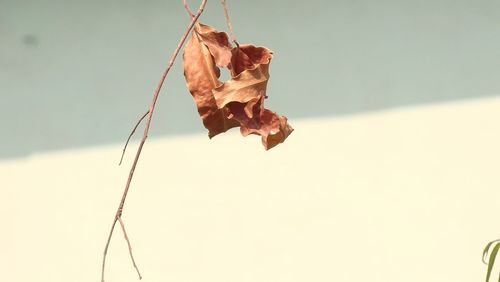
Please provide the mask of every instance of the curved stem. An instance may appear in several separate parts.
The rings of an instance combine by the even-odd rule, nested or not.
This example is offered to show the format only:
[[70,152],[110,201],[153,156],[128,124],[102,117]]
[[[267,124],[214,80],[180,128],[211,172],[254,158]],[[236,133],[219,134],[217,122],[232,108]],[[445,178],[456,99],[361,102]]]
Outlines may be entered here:
[[155,90],[149,107],[149,111],[143,135],[135,156],[135,158],[131,168],[129,174],[121,200],[113,220],[110,232],[104,249],[102,265],[101,281],[104,282],[105,265],[107,253],[113,232],[117,222],[120,220],[123,210],[124,205],[136,167],[142,151],[142,149],[147,138],[153,115],[158,97],[166,77],[174,62],[181,48],[194,25],[203,12],[206,4],[207,0],[202,0],[196,15],[192,17],[190,22],[184,33],[180,39],[177,46],[170,59],[163,73]]
[[183,0],[183,3],[186,11],[187,11],[191,18],[195,16],[194,15],[191,10],[188,3],[187,4],[187,0]]
[[119,163],[119,165],[121,165],[128,145],[131,138],[140,124],[149,113],[149,109],[137,122],[133,129],[129,135],[122,151],[122,154]]
[[139,279],[142,279],[142,277],[138,267],[137,267],[133,254],[131,244],[126,231],[124,223],[121,217],[119,217],[119,222],[121,226],[125,240],[126,240],[128,246],[129,252],[130,257],[134,268],[135,268],[138,275]]
[[237,46],[239,45],[236,40],[236,38],[234,34],[232,25],[230,19],[228,9],[229,11],[226,0],[221,0],[221,4],[223,5],[225,18],[226,18],[226,23],[228,27],[229,31],[229,35],[231,39],[231,41],[237,45]]

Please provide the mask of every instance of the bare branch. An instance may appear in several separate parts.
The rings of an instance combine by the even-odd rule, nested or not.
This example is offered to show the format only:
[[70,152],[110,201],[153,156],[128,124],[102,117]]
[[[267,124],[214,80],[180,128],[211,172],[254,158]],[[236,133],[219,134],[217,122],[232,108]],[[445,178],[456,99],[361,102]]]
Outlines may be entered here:
[[183,3],[186,10],[192,19],[193,16],[194,18],[194,15],[191,10],[188,3],[187,4],[187,0],[183,0]]
[[140,281],[142,278],[142,277],[134,259],[134,258],[131,245],[125,229],[125,226],[121,217],[119,217],[119,221],[124,235],[124,237],[128,245],[129,252],[134,268],[135,268],[138,275]]
[[130,170],[129,174],[121,200],[116,213],[114,217],[110,232],[105,247],[103,257],[102,266],[101,281],[105,282],[104,276],[107,253],[114,229],[117,223],[121,218],[124,205],[135,170],[145,142],[148,136],[150,126],[158,97],[166,77],[191,30],[204,10],[207,0],[202,0],[196,15],[192,17],[190,22],[184,33],[180,39],[177,46],[170,59],[161,77],[155,90],[150,104],[145,127],[143,135],[136,153],[134,161]]
[[102,265],[101,276],[101,281],[104,282],[105,265],[107,254],[107,253],[110,243],[112,236],[117,220],[116,216],[111,227],[106,244],[104,249]]
[[232,26],[229,15],[228,8],[226,0],[221,0],[222,6],[223,4],[224,12],[225,16],[227,25],[229,30],[229,35],[231,39],[231,41],[237,45],[237,46],[239,45],[236,40],[236,38],[234,34]]
[[123,157],[125,155],[125,151],[127,150],[128,143],[132,137],[133,134],[134,136],[135,131],[139,125],[149,113],[149,109],[137,122],[132,130],[128,136],[127,141],[126,143],[125,141],[125,146],[123,147],[122,156],[120,159],[120,163],[117,165],[122,165]]
[[124,146],[120,160],[119,165],[121,165],[123,160],[126,149],[131,138],[140,124],[143,120],[149,113],[149,109],[138,121],[129,135],[127,140]]

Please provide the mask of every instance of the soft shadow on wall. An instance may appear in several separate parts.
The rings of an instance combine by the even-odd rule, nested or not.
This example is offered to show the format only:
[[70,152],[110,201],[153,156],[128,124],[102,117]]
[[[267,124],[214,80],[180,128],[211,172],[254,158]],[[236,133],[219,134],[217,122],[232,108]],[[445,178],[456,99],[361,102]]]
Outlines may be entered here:
[[[348,114],[414,104],[429,103],[499,94],[500,87],[500,1],[464,1],[427,0],[423,1],[332,1],[320,0],[301,2],[259,0],[255,1],[228,1],[236,35],[241,43],[253,42],[267,46],[275,51],[268,93],[270,97],[266,102],[273,109],[293,120],[297,118]],[[96,1],[74,1],[50,0],[42,2],[31,0],[10,1],[0,0],[0,124],[5,134],[0,147],[0,158],[21,157],[37,152],[124,141],[136,119],[145,111],[153,90],[165,64],[188,20],[180,1]],[[160,99],[151,135],[203,132],[195,107],[185,87],[179,60],[168,77]],[[220,1],[210,1],[201,20],[222,30],[226,29]]]

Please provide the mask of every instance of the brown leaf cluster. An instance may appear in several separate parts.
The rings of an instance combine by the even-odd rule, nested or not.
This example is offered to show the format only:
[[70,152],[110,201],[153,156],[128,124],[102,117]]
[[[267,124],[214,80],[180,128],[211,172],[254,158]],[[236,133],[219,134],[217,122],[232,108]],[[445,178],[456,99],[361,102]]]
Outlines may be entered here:
[[[183,57],[184,73],[188,88],[195,101],[201,118],[210,138],[234,127],[239,127],[242,135],[256,134],[262,136],[262,143],[267,150],[283,142],[294,129],[288,124],[286,116],[280,116],[264,107],[264,101],[267,97],[266,90],[269,77],[269,65],[273,54],[270,49],[247,44],[243,45],[231,46],[227,34],[216,30],[209,26],[197,23],[188,42],[185,47]],[[232,78],[224,82],[220,81],[220,68],[227,68],[230,72]]]

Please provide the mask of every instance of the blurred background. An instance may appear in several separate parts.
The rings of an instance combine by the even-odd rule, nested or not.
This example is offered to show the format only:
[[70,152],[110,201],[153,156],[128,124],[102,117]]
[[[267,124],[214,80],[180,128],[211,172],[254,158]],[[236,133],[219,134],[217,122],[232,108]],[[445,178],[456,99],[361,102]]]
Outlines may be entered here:
[[[434,103],[491,96],[500,93],[500,2],[492,0],[470,1],[466,0],[380,1],[316,1],[233,1],[229,3],[235,34],[240,42],[267,46],[276,52],[271,67],[267,105],[274,110],[292,119],[345,115],[411,105]],[[108,0],[104,1],[50,0],[40,1],[18,0],[0,0],[0,124],[5,136],[0,147],[0,158],[16,158],[39,152],[123,142],[137,119],[146,109],[161,73],[188,21],[180,1],[166,1]],[[186,89],[179,56],[177,63],[168,77],[160,98],[151,135],[155,136],[204,132],[191,97]],[[208,1],[207,11],[200,20],[225,31],[226,27],[220,1]],[[199,4],[191,1],[193,8]]]
[[[172,69],[161,92],[150,133],[134,177],[123,216],[144,281],[264,282],[349,281],[411,282],[432,281],[484,281],[486,266],[481,263],[481,251],[487,242],[500,237],[499,211],[500,185],[500,1],[494,0],[379,0],[242,1],[227,0],[237,41],[267,46],[274,51],[266,106],[287,117],[295,130],[283,144],[265,152],[257,136],[241,137],[237,129],[209,141],[184,81],[180,56]],[[100,281],[102,251],[140,136],[135,136],[121,167],[117,166],[124,141],[138,118],[146,111],[161,74],[189,20],[180,0],[0,0],[0,278],[6,281]],[[109,252],[106,281],[137,281],[121,231],[116,230]],[[220,1],[209,0],[201,21],[226,31],[225,19]],[[189,1],[193,10],[199,3]]]

